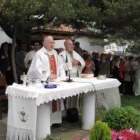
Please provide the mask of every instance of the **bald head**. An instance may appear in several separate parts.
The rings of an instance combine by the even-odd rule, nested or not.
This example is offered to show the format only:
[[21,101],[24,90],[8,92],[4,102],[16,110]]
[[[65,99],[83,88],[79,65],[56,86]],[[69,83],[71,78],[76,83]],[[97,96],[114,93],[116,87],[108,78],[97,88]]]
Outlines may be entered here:
[[115,56],[115,52],[110,52],[111,57],[112,56]]
[[69,39],[65,41],[64,44],[66,51],[68,51],[70,54],[72,52],[74,48],[72,40]]
[[48,36],[44,38],[43,43],[44,47],[49,51],[53,50],[54,48],[54,40],[52,36]]

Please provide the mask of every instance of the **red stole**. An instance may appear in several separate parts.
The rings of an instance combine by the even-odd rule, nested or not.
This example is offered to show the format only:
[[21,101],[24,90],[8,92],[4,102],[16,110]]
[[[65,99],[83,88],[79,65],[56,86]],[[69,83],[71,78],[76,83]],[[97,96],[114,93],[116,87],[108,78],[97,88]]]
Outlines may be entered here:
[[50,55],[48,56],[49,58],[50,70],[51,74],[57,75],[57,70],[56,63],[54,55]]
[[[57,68],[55,59],[54,55],[48,55],[50,67],[50,73],[56,75],[57,75]],[[58,111],[57,110],[57,102],[58,101],[54,100],[52,102],[52,112]]]

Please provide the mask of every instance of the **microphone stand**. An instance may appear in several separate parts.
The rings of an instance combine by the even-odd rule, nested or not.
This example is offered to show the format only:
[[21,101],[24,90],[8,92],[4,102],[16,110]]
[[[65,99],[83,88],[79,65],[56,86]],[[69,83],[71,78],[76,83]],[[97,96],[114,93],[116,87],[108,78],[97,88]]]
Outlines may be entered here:
[[[72,81],[71,76],[69,68],[66,62],[67,70],[68,68],[69,78],[64,82],[73,82],[73,79]],[[63,57],[65,63],[65,60],[63,56],[64,55],[60,55]]]
[[69,78],[64,82],[73,82],[72,78],[71,80],[70,70],[68,70],[69,74]]

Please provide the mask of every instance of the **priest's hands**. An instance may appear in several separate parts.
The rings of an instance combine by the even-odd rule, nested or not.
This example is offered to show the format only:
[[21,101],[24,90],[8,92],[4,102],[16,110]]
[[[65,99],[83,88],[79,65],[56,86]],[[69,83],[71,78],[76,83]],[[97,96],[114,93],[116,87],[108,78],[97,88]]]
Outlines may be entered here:
[[56,79],[58,77],[56,75],[52,74],[49,76],[49,80],[51,81]]
[[75,66],[79,64],[79,61],[77,59],[73,59],[72,62],[72,66]]

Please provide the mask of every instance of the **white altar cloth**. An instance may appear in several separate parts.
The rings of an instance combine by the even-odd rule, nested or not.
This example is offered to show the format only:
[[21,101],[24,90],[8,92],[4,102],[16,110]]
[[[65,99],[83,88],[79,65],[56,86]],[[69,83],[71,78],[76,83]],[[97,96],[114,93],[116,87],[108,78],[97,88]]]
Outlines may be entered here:
[[[61,82],[56,84],[58,84],[56,89],[48,89],[33,87],[25,87],[22,85],[18,85],[8,86],[6,92],[10,98],[11,95],[14,98],[18,98],[23,99],[28,101],[29,103],[31,99],[35,103],[37,107],[36,120],[36,131],[34,135],[36,135],[36,139],[39,140],[39,139],[43,139],[46,135],[51,133],[50,128],[50,103],[52,100],[63,99],[80,94],[80,93],[84,93],[83,95],[82,116],[82,128],[86,130],[90,130],[94,124],[95,118],[95,90],[100,91],[100,90],[113,89],[117,89],[120,84],[120,82],[116,79],[97,80],[96,78],[85,79],[81,78],[73,78],[74,82],[70,83]],[[119,97],[116,105],[116,106],[120,106],[121,105]],[[9,108],[8,117],[8,127],[9,125],[9,112],[11,112],[11,108]],[[118,92],[116,96],[120,97]],[[32,109],[30,113],[32,113]]]
[[[65,82],[57,83],[57,88],[53,89],[48,89],[33,87],[26,87],[22,85],[8,86],[6,93],[15,97],[26,98],[31,98],[35,99],[36,103],[37,107],[38,106],[44,103],[48,103],[50,101],[60,99],[64,99],[67,97],[71,97],[77,95],[81,93],[87,93],[91,91],[107,89],[111,89],[112,88],[117,87],[121,84],[120,83],[117,79],[111,79],[111,78],[104,80],[99,80],[95,78],[88,78],[90,79],[82,78],[73,78],[74,82],[68,83]],[[94,85],[94,86],[91,84],[92,82]]]

